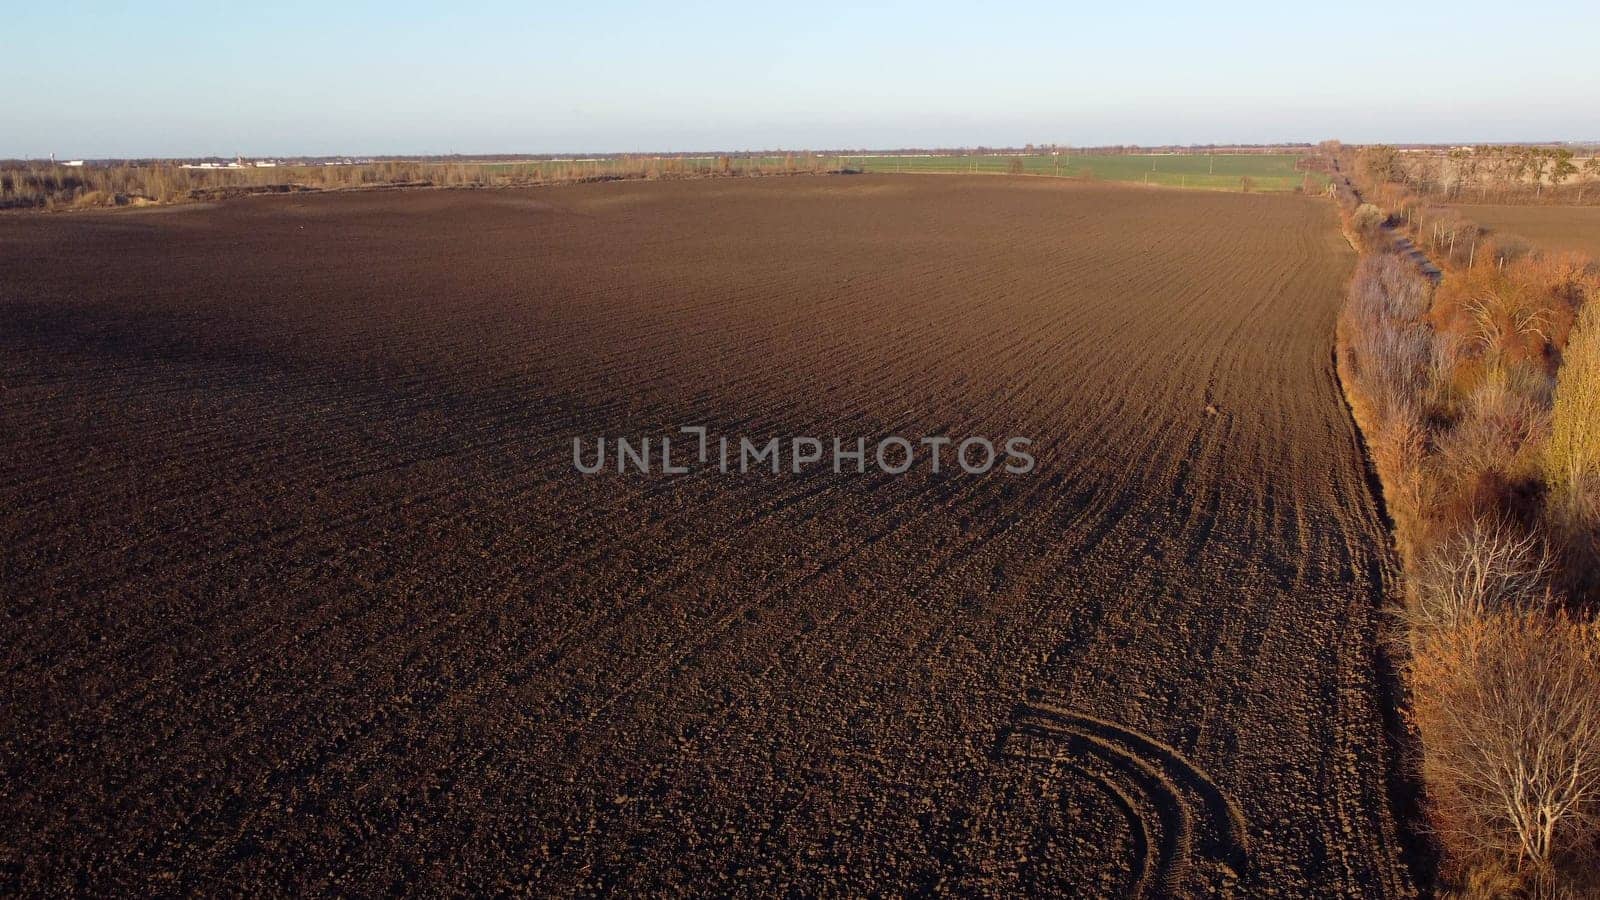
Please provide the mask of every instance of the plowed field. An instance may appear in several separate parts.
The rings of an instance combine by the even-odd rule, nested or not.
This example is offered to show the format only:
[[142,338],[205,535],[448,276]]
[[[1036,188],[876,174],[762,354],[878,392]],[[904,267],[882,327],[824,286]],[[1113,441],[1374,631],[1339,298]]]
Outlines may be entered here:
[[1600,260],[1600,207],[1593,207],[1461,204],[1450,207],[1494,232],[1525,239],[1540,249],[1560,251],[1578,251]]
[[[1385,692],[1374,663],[1379,596],[1391,571],[1382,524],[1330,363],[1334,314],[1353,259],[1326,203],[1299,198],[1130,189],[1030,179],[857,177],[585,185],[520,192],[398,192],[267,199],[172,211],[0,218],[0,769],[0,884],[35,890],[158,891],[484,889],[773,893],[1048,890],[1107,895],[1222,890],[1380,896],[1410,892],[1389,787]],[[1027,435],[1039,464],[1031,475],[879,472],[578,474],[571,439],[670,434],[686,424],[746,436]]]

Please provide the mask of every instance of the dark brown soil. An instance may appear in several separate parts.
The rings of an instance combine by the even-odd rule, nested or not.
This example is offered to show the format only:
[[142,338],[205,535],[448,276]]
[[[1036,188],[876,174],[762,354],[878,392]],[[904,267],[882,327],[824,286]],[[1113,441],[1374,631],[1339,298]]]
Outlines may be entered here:
[[[1330,362],[1333,318],[1352,259],[1327,204],[1294,198],[1142,190],[1003,178],[898,179],[894,176],[588,185],[517,192],[402,192],[254,199],[199,210],[0,219],[0,686],[0,884],[32,891],[142,892],[485,890],[747,893],[1061,892],[1393,895],[1411,892],[1385,784],[1392,769],[1374,653],[1386,539]],[[1040,466],[1033,475],[785,475],[581,476],[572,469],[572,437],[657,435],[693,423],[730,435],[1030,435]]]

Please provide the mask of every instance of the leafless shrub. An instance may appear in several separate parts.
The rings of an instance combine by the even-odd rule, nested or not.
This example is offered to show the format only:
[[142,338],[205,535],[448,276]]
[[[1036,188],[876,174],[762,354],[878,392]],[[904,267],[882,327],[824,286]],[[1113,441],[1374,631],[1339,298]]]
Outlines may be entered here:
[[1525,366],[1493,368],[1464,404],[1459,422],[1437,441],[1438,456],[1446,468],[1462,474],[1493,472],[1516,478],[1536,475],[1538,451],[1549,432],[1549,384],[1546,376]]
[[1541,342],[1548,342],[1551,328],[1549,317],[1545,311],[1531,304],[1523,302],[1521,298],[1504,294],[1485,294],[1471,300],[1466,305],[1474,326],[1472,338],[1491,351],[1510,345],[1519,344],[1532,339]]
[[1386,213],[1370,203],[1363,203],[1352,210],[1346,222],[1353,240],[1366,250],[1382,250],[1386,241],[1383,224],[1390,220]]
[[1435,488],[1431,473],[1426,470],[1428,431],[1415,404],[1403,404],[1390,409],[1383,428],[1374,428],[1368,440],[1374,463],[1382,478],[1385,502],[1391,517],[1396,521],[1395,538],[1404,558],[1415,559],[1418,547],[1425,544],[1429,525],[1426,512],[1430,507]]
[[1549,565],[1534,536],[1519,535],[1504,523],[1478,517],[1426,552],[1412,577],[1412,597],[1405,614],[1415,640],[1426,641],[1435,635],[1502,612],[1533,607],[1539,603],[1548,575]]
[[1350,381],[1352,405],[1367,432],[1367,442],[1384,483],[1385,499],[1398,525],[1396,537],[1407,553],[1422,536],[1432,487],[1423,465],[1430,440],[1426,405],[1436,353],[1431,329],[1423,320],[1429,304],[1426,281],[1405,261],[1390,253],[1365,256],[1359,263],[1340,319],[1340,370]]
[[1379,427],[1401,416],[1404,407],[1417,402],[1428,382],[1428,373],[1434,354],[1431,329],[1421,321],[1427,310],[1427,285],[1405,261],[1389,253],[1365,256],[1357,267],[1342,315],[1342,328],[1351,372]]
[[1457,374],[1472,355],[1472,349],[1457,333],[1448,330],[1440,331],[1434,332],[1433,351],[1428,374],[1428,392],[1424,401],[1438,418],[1445,421],[1453,421],[1464,415],[1472,394],[1457,382]]
[[1502,374],[1505,389],[1513,396],[1524,399],[1547,412],[1552,407],[1556,382],[1555,377],[1542,366],[1522,364],[1513,364],[1503,369]]
[[1460,869],[1483,865],[1518,873],[1532,892],[1545,895],[1571,894],[1581,871],[1595,867],[1596,840],[1600,833],[1600,650],[1586,626],[1533,612],[1488,616],[1432,635],[1417,655],[1414,668],[1416,717],[1425,749],[1423,768],[1433,809],[1432,821]]
[[1431,332],[1424,326],[1413,323],[1394,322],[1386,325],[1351,329],[1350,352],[1354,375],[1367,396],[1369,404],[1381,427],[1392,421],[1417,418],[1416,405],[1428,385],[1428,373],[1432,356]]
[[1493,513],[1492,503],[1494,498],[1483,498],[1490,501],[1491,509],[1481,508],[1473,488],[1486,480],[1504,482],[1508,480],[1506,471],[1514,448],[1514,438],[1491,421],[1470,417],[1437,439],[1435,456],[1430,460],[1442,483],[1455,489],[1450,495],[1458,501],[1450,508],[1436,511],[1442,516],[1447,512],[1457,515],[1479,516]]
[[1362,258],[1357,267],[1347,305],[1358,321],[1375,324],[1391,321],[1419,321],[1429,312],[1428,284],[1409,262],[1393,254],[1372,254]]
[[1386,214],[1375,205],[1368,203],[1363,203],[1352,212],[1350,218],[1350,227],[1356,234],[1365,238],[1379,233],[1387,218]]

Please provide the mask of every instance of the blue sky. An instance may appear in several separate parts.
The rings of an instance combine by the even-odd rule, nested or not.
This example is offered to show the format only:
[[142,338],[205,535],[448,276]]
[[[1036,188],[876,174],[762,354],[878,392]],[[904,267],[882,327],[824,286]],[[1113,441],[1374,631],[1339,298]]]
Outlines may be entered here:
[[919,2],[862,6],[764,2],[707,4],[655,1],[604,4],[444,4],[189,3],[19,4],[7,10],[0,33],[0,80],[11,88],[0,122],[0,157],[466,153],[992,145],[1313,141],[1490,141],[1600,139],[1600,72],[1595,45],[1600,5],[1561,1],[1520,7],[1472,2],[1451,4],[1142,2],[1069,4]]

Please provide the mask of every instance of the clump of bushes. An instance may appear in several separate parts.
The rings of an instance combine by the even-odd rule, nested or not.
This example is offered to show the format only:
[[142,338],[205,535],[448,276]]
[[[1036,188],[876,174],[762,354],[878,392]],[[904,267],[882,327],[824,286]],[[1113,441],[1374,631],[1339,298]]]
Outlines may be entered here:
[[[1346,382],[1355,388],[1349,392],[1352,409],[1366,436],[1375,461],[1386,475],[1391,516],[1413,519],[1425,492],[1423,483],[1427,444],[1425,394],[1436,349],[1432,327],[1427,323],[1428,287],[1426,280],[1400,257],[1386,253],[1365,254],[1358,264],[1338,325],[1338,352],[1340,368]],[[1402,541],[1415,530],[1409,527],[1400,530]]]
[[1405,415],[1417,413],[1416,400],[1423,390],[1434,352],[1432,328],[1425,320],[1428,309],[1426,282],[1404,260],[1389,254],[1366,255],[1360,261],[1340,320],[1345,338],[1343,346],[1351,373],[1364,385],[1363,394],[1376,424],[1381,427]]
[[1387,221],[1387,215],[1378,207],[1369,203],[1360,203],[1347,212],[1346,229],[1359,249],[1379,250],[1383,243],[1383,229]]
[[[1434,215],[1406,189],[1379,184],[1364,191],[1396,205],[1393,217],[1351,195],[1345,206],[1345,224],[1364,250],[1339,321],[1338,359],[1341,376],[1379,473],[1405,568],[1407,592],[1400,611],[1430,825],[1443,853],[1442,889],[1469,896],[1600,896],[1600,621],[1594,617],[1600,602],[1600,270],[1583,258],[1542,254],[1516,242],[1487,243],[1475,225],[1451,214]],[[1380,240],[1386,222],[1397,222],[1441,270],[1437,283]]]

